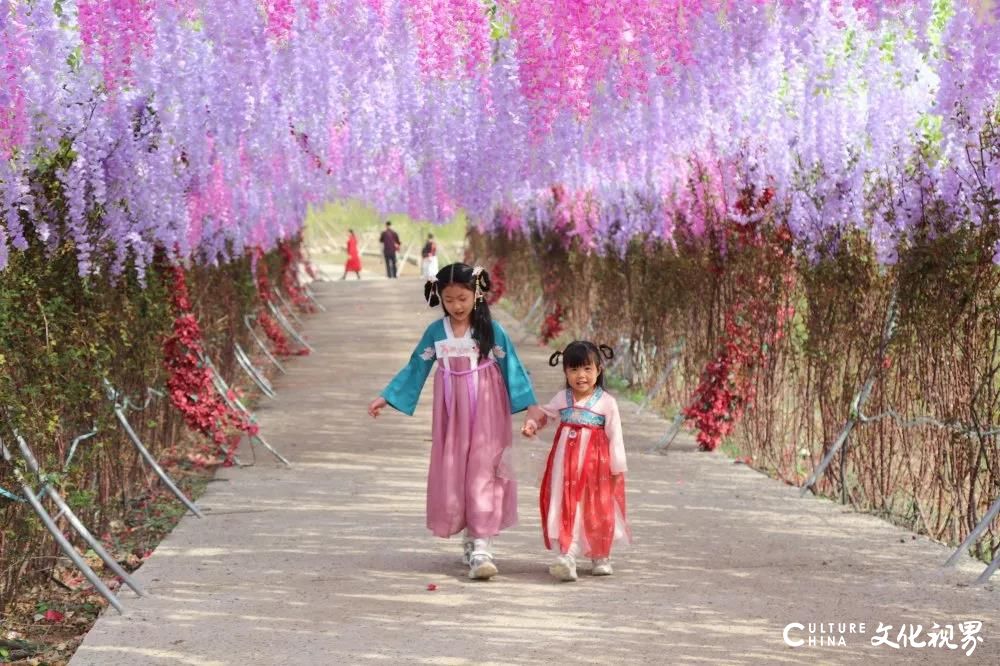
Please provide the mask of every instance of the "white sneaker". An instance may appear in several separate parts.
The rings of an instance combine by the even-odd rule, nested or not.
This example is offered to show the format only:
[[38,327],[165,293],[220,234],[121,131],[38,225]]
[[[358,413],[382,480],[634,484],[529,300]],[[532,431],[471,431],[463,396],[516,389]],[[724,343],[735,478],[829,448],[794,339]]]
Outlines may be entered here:
[[470,579],[485,580],[497,575],[498,571],[491,550],[491,539],[477,538],[472,541],[472,549],[469,555],[469,565],[470,569],[468,575]]
[[498,574],[498,570],[490,553],[474,552],[471,557],[470,563],[469,578],[477,580],[487,580]]
[[610,558],[592,559],[592,567],[591,574],[594,576],[608,576],[613,574],[613,569],[609,559]]
[[562,555],[548,568],[551,575],[560,580],[566,582],[576,581],[578,578],[575,559],[569,555]]

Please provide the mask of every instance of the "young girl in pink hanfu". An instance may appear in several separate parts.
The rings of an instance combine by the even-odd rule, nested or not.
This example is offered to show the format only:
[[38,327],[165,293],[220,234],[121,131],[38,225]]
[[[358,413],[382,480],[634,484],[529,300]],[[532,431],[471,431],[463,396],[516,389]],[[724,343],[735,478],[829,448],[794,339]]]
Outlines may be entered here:
[[548,571],[561,581],[577,581],[577,559],[584,555],[592,560],[592,576],[612,575],[610,553],[613,542],[631,541],[631,533],[626,517],[625,484],[626,461],[618,406],[614,398],[604,390],[602,354],[609,360],[614,356],[610,347],[585,341],[574,341],[562,352],[555,352],[550,359],[550,366],[558,365],[561,358],[567,386],[542,407],[543,415],[538,421],[529,415],[521,431],[529,438],[545,425],[548,416],[559,420],[542,483],[540,497],[543,537],[546,548],[551,549],[557,544],[560,554]]
[[464,561],[469,567],[469,578],[487,580],[498,573],[492,553],[492,538],[517,522],[516,483],[509,461],[512,442],[511,414],[528,409],[530,414],[542,417],[529,378],[505,330],[492,320],[485,297],[490,288],[489,274],[481,268],[458,263],[443,267],[425,286],[425,298],[431,307],[441,304],[445,316],[429,325],[407,364],[369,406],[369,414],[375,418],[386,405],[412,416],[429,372],[437,359],[433,393],[432,445],[427,488],[427,526],[434,535],[446,538],[464,531]]

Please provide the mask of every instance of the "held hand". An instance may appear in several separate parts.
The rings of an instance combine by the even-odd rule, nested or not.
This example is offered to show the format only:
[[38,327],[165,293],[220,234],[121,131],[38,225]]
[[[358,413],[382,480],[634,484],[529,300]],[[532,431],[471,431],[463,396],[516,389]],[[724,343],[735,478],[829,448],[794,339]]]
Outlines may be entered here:
[[527,421],[534,421],[536,424],[536,430],[538,422],[544,425],[546,418],[545,412],[537,405],[532,405],[527,408]]
[[534,437],[537,431],[537,425],[534,420],[529,418],[525,422],[521,430],[522,435],[527,438]]
[[368,407],[368,411],[369,415],[373,418],[377,418],[381,410],[387,405],[387,401],[381,396],[371,402]]

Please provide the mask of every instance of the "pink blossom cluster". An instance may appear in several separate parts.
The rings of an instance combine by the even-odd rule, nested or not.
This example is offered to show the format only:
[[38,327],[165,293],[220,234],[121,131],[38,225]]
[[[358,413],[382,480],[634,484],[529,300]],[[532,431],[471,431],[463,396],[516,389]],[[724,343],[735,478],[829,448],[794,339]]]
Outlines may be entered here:
[[155,0],[77,0],[77,7],[79,27],[85,55],[99,59],[101,63],[104,83],[110,91],[126,83],[132,78],[135,56],[141,52],[147,55],[151,52],[154,38],[153,13]]
[[424,0],[418,2],[406,3],[406,15],[412,26],[416,39],[421,72],[430,79],[448,79],[458,77],[467,77],[485,84],[487,67],[490,61],[490,31],[481,0]]
[[263,0],[263,6],[266,17],[266,32],[268,36],[278,42],[286,41],[291,36],[296,14],[296,10],[293,0]]

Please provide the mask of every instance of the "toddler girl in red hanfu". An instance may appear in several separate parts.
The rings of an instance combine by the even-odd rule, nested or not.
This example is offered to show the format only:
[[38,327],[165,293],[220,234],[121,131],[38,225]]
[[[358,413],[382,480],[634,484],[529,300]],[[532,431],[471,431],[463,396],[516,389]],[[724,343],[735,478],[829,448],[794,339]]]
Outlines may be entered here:
[[597,576],[612,575],[610,553],[613,542],[631,541],[631,533],[626,517],[625,485],[626,459],[617,401],[604,388],[604,370],[602,358],[611,359],[614,353],[609,347],[586,341],[573,341],[561,352],[555,352],[549,360],[552,367],[562,363],[567,385],[542,408],[545,415],[538,420],[527,418],[522,429],[523,436],[530,437],[547,424],[548,416],[559,421],[541,486],[540,503],[544,544],[550,551],[556,543],[561,554],[548,570],[561,581],[577,581],[577,559],[584,555],[592,560],[591,574]]

